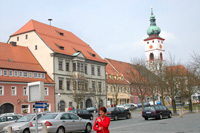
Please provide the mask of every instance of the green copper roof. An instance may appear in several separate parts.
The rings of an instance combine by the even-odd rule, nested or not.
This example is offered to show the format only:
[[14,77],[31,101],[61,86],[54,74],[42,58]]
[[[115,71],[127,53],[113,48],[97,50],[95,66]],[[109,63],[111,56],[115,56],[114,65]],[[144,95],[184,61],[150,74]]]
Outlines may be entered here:
[[151,10],[150,22],[150,26],[147,30],[147,34],[150,36],[151,35],[159,35],[161,31],[161,29],[157,26],[156,25],[156,20],[154,15],[153,14],[152,8]]

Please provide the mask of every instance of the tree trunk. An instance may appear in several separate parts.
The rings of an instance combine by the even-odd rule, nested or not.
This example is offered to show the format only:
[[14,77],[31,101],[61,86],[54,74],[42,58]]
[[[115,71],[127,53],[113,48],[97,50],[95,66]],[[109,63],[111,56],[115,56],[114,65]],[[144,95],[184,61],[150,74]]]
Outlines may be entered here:
[[192,112],[193,111],[192,106],[192,100],[190,95],[189,100],[189,111]]
[[172,103],[173,113],[176,114],[177,113],[176,109],[176,105],[175,100],[176,99],[172,98]]

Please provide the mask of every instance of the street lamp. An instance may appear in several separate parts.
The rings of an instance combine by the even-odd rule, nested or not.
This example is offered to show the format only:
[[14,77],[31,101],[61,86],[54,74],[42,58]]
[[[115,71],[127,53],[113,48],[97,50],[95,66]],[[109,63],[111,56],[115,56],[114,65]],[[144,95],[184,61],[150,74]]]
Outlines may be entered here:
[[[60,98],[59,99],[59,112],[62,112],[60,111],[61,107],[60,102],[61,104],[60,100],[61,102]],[[58,93],[58,97],[60,97],[61,97],[60,93]]]

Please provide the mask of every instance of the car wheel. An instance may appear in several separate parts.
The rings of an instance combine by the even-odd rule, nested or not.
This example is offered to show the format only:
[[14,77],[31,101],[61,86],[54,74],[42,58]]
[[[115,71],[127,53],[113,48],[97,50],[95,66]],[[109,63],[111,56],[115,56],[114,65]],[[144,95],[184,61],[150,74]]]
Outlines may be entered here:
[[22,132],[25,133],[30,133],[29,129],[26,129]]
[[127,114],[126,120],[127,119],[131,118],[130,117],[130,114]]
[[163,117],[161,113],[159,116],[160,121],[161,120],[162,120]]
[[169,118],[173,117],[172,116],[172,113],[169,113],[168,119]]
[[85,133],[90,133],[92,129],[92,128],[91,124],[88,123],[85,128]]
[[92,117],[91,115],[90,120],[93,120],[93,116]]
[[146,120],[148,120],[148,117],[143,118]]
[[65,133],[65,131],[63,127],[60,127],[58,128],[56,133]]
[[114,117],[114,120],[118,120],[118,116],[116,114]]

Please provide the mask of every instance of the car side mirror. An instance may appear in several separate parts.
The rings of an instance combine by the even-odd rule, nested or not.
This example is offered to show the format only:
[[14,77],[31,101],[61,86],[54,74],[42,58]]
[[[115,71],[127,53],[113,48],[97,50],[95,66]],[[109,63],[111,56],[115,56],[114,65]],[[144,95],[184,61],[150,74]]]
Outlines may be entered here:
[[81,119],[83,118],[79,118],[79,121],[83,120]]

